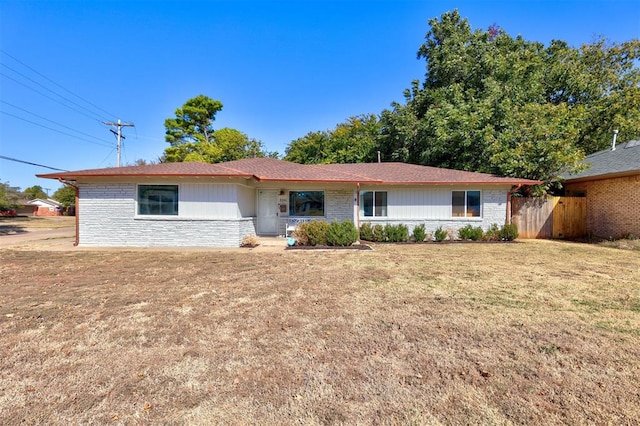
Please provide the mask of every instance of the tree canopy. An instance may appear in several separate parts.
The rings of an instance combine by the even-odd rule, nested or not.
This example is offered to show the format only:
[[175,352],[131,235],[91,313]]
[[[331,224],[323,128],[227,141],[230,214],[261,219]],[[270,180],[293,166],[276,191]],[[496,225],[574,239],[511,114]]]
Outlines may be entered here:
[[34,185],[34,186],[26,188],[23,192],[27,200],[42,199],[47,199],[48,197],[47,193],[44,190],[40,185]]
[[574,49],[562,41],[553,41],[546,48],[542,43],[525,41],[521,36],[513,38],[494,25],[487,30],[473,30],[468,22],[456,10],[429,21],[430,29],[418,51],[418,57],[426,61],[425,82],[414,81],[405,92],[405,104],[393,103],[391,110],[382,111],[379,147],[385,159],[543,180],[548,183],[555,181],[560,171],[580,169],[579,161],[587,154],[606,148],[610,142],[612,130],[619,129],[621,140],[630,139],[640,134],[640,72],[634,63],[640,56],[640,41],[636,39],[618,44],[601,39]]
[[216,115],[222,108],[222,103],[203,95],[199,95],[194,98],[190,99],[180,108],[176,109],[174,118],[165,119],[166,134],[165,139],[169,144],[160,160],[164,162],[186,162],[195,161],[213,163],[236,160],[244,158],[262,157],[266,156],[277,157],[277,153],[265,151],[261,142],[248,136],[236,129],[226,128],[215,130],[212,125]]
[[70,206],[75,205],[75,188],[68,186],[62,186],[53,193],[52,198],[57,201],[61,203],[66,207]]
[[0,182],[0,207],[11,208],[18,206],[20,202],[24,197],[19,187],[10,186],[9,182]]
[[380,132],[380,123],[375,113],[351,117],[344,122],[339,124],[332,130],[311,132],[306,135],[291,142],[285,152],[285,160],[303,164],[322,163],[356,163],[376,161],[376,149],[377,139]]

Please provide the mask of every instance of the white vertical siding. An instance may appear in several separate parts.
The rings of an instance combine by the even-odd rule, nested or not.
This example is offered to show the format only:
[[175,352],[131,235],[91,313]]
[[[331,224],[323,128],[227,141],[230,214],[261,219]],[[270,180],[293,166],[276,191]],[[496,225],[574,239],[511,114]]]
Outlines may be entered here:
[[[405,187],[377,188],[366,188],[362,190],[387,191],[388,217],[360,217],[360,223],[385,224],[404,224],[408,226],[410,233],[415,225],[425,224],[427,233],[433,233],[438,227],[451,230],[454,234],[459,229],[469,224],[487,229],[493,224],[504,225],[507,216],[506,207],[507,194],[510,187],[453,186],[417,188]],[[481,190],[482,217],[451,217],[451,196],[453,190]]]
[[194,183],[188,183],[184,184],[180,184],[179,191],[180,200],[179,205],[179,217],[204,218],[235,218],[240,217],[238,209],[238,196],[237,185],[226,184]]
[[250,188],[243,186],[237,186],[238,194],[238,211],[239,217],[256,217],[256,189]]
[[443,219],[451,217],[451,191],[445,188],[418,189],[416,188],[395,188],[387,190],[388,217],[392,218],[400,218],[413,219],[422,218]]

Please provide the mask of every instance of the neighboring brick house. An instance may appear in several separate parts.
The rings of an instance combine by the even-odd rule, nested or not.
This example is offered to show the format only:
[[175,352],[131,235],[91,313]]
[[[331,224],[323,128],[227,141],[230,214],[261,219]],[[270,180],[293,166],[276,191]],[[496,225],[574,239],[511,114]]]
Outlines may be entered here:
[[564,185],[566,195],[573,196],[587,196],[587,233],[595,237],[615,239],[630,236],[640,237],[640,140],[633,140],[587,156],[583,162],[591,167],[577,175],[567,175]]
[[215,164],[193,163],[174,163],[53,173],[37,176],[61,180],[77,188],[77,244],[85,246],[179,246],[238,247],[246,235],[284,235],[292,222],[314,219],[377,223],[404,223],[411,229],[418,224],[425,224],[428,233],[440,226],[454,231],[468,224],[486,229],[493,224],[503,225],[507,219],[508,196],[514,186],[540,184],[536,181],[399,163],[344,164],[338,165],[302,165],[269,158],[257,158]]
[[63,205],[57,201],[52,199],[35,199],[27,202],[27,204],[34,207],[33,214],[35,216],[61,216],[63,211]]

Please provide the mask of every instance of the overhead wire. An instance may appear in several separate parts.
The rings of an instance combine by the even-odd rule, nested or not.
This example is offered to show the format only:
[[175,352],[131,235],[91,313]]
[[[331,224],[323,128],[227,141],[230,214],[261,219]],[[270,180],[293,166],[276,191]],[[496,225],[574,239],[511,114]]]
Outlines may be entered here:
[[[43,89],[49,93],[44,93],[26,82],[4,72],[0,71],[0,75],[34,92],[92,120],[98,121],[101,125],[106,126],[115,120],[107,118],[116,116],[63,86],[4,50],[0,48],[0,52],[43,79],[85,103],[85,106],[51,88],[18,70],[0,61],[0,65],[25,80]],[[91,140],[50,127],[3,110],[0,113],[49,130],[83,141],[112,149],[109,154],[101,164],[112,154],[115,149],[114,144],[50,119],[8,102],[0,100],[4,104],[60,127],[96,140]],[[87,107],[89,104],[92,108]]]
[[70,127],[47,118],[32,112],[13,104],[0,99],[0,102],[22,111],[46,121],[57,125],[64,128],[89,137],[97,140],[102,142],[109,143],[108,141],[101,139],[87,133],[74,129]]
[[60,171],[67,172],[68,170],[56,168],[49,166],[44,165],[23,160],[21,160],[13,158],[0,155],[0,159],[22,163],[30,165],[32,165],[49,169],[57,171]]
[[115,150],[116,148],[114,147],[103,160],[99,163],[97,167],[101,167],[105,162],[112,154]]
[[0,75],[1,75],[21,85],[26,88],[35,92],[65,107],[93,120],[97,121],[102,124],[102,120],[101,120],[95,116],[91,116],[84,112],[66,104],[57,99],[46,94],[34,88],[29,86],[18,80],[0,71]]
[[87,111],[97,117],[99,117],[105,121],[110,121],[111,119],[106,116],[115,117],[115,115],[109,113],[78,95],[65,88],[36,70],[20,61],[0,48],[0,51],[22,65],[26,67],[48,81],[52,83],[97,109],[106,113],[108,115],[99,114],[96,112],[47,87],[41,83],[4,63],[0,62],[0,65],[12,71],[25,79],[30,81],[35,84],[70,103]]
[[0,110],[0,113],[10,116],[15,118],[46,129],[68,136],[81,140],[97,145],[108,147],[110,148],[113,145],[108,145],[101,143],[96,142],[68,133],[52,128],[30,120],[15,115],[2,110]]

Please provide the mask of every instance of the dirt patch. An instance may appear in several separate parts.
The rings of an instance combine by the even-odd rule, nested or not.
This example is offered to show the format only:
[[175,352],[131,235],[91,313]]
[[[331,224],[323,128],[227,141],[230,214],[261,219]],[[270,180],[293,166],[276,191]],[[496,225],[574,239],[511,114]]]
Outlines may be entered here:
[[368,250],[372,250],[372,246],[365,244],[356,244],[349,246],[337,246],[319,245],[315,246],[303,245],[287,246],[285,250],[363,250],[367,251]]
[[258,251],[242,249],[221,251],[92,250],[59,252],[3,249],[0,253],[0,414],[5,424],[82,423],[313,424],[604,424],[633,424],[640,421],[640,365],[640,258],[598,246],[546,241],[529,241],[518,244],[377,246],[375,251]]

